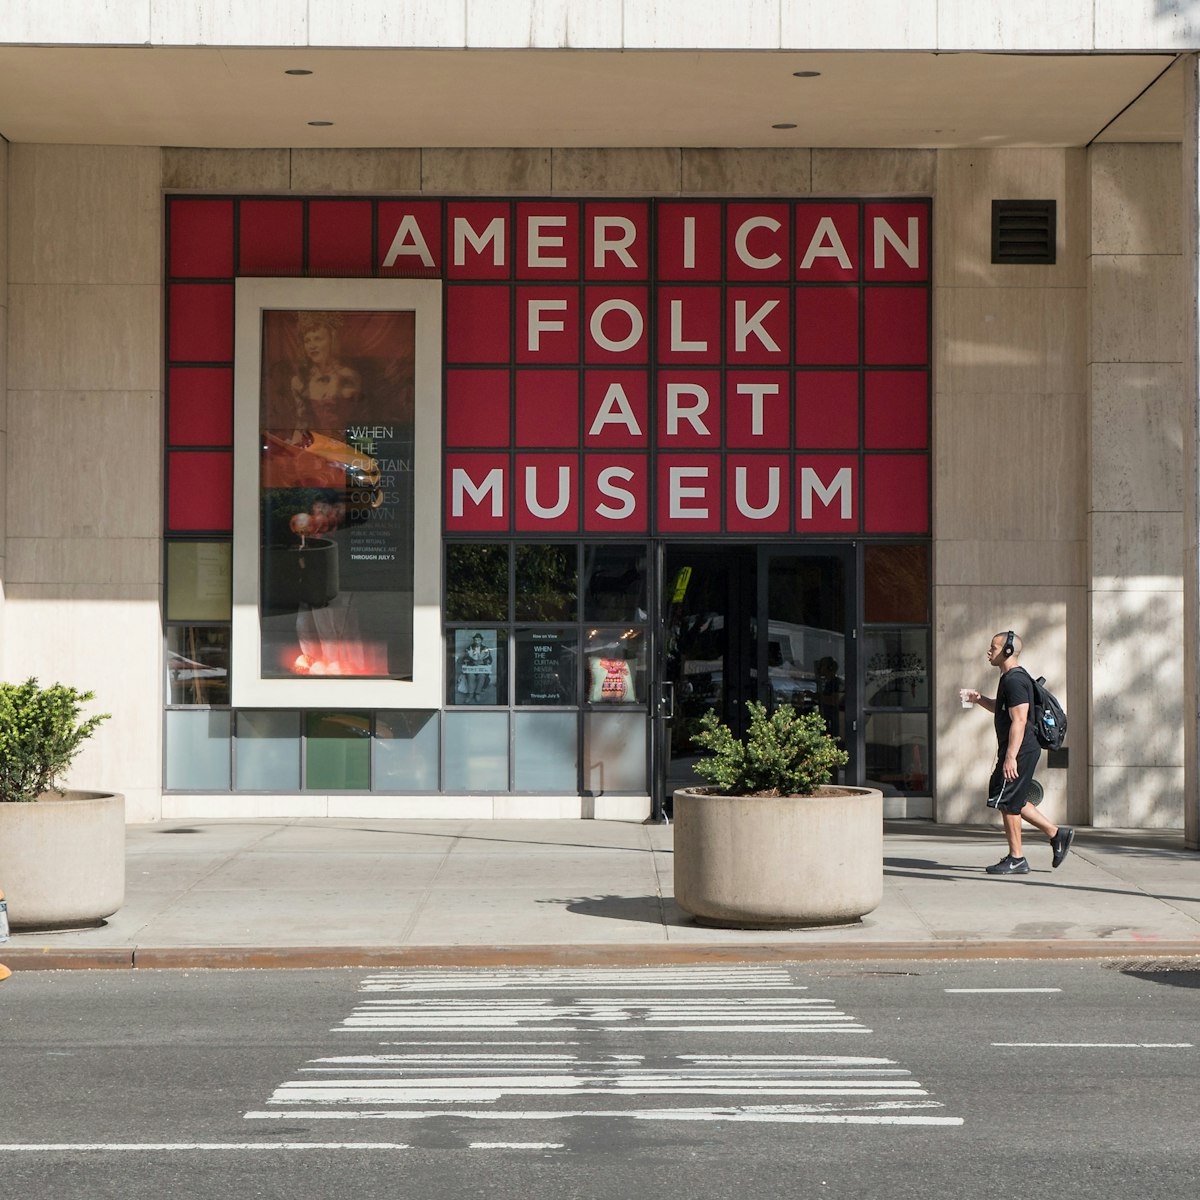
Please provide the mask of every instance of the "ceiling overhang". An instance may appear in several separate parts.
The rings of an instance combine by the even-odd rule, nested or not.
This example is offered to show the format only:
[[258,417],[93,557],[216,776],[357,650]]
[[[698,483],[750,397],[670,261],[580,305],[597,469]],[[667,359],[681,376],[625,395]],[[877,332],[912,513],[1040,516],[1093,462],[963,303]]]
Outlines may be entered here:
[[[223,147],[845,147],[1080,146],[1091,141],[1179,141],[1182,129],[1182,77],[1171,54],[1049,55],[967,53],[740,51],[402,50],[0,46],[0,133],[11,142]],[[821,72],[817,77],[795,77],[802,70]]]

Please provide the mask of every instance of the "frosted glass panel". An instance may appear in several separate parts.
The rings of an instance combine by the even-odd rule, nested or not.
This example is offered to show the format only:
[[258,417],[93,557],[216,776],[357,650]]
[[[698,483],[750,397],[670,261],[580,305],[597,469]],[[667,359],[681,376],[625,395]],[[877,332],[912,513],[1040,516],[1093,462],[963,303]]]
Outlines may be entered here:
[[643,793],[647,791],[646,752],[647,717],[643,714],[587,713],[584,720],[584,784],[587,791],[597,794],[608,792],[627,791]]
[[370,718],[363,714],[341,713],[307,713],[305,717],[306,729],[306,788],[317,790],[365,790],[369,789]]
[[300,788],[300,730],[298,714],[293,712],[261,711],[243,711],[238,714],[236,750],[236,786],[238,790],[294,791]]
[[167,711],[166,716],[166,787],[170,789],[216,791],[228,791],[230,786],[230,713],[226,711]]
[[445,790],[449,792],[470,791],[508,791],[508,713],[453,713],[445,714]]
[[578,719],[575,713],[518,713],[515,718],[515,790],[561,793],[577,793],[577,758]]
[[434,791],[438,788],[439,723],[437,712],[407,712],[382,713],[377,718],[374,748],[374,771],[373,790],[409,792]]
[[173,621],[228,621],[231,616],[231,544],[227,542],[216,543],[196,542],[170,542],[167,547],[167,619]]

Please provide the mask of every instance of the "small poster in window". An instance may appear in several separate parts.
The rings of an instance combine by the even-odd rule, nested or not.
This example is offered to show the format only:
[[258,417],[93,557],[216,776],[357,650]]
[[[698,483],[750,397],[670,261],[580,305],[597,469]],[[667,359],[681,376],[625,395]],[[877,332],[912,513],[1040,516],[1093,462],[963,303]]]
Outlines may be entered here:
[[636,699],[631,664],[625,659],[594,655],[589,657],[589,701],[593,703],[635,703]]
[[576,669],[575,642],[573,635],[557,630],[540,630],[519,633],[517,637],[516,698],[519,705],[562,705],[575,703],[576,690],[575,673]]
[[482,704],[493,705],[497,703],[497,632],[493,630],[474,631],[459,630],[455,632],[455,680],[454,701],[458,704]]

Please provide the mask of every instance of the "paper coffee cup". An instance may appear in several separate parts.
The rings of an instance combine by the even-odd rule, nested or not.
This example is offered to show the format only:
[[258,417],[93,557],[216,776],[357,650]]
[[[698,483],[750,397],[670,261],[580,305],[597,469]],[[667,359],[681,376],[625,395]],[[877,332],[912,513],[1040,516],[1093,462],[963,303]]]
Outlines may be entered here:
[[968,709],[974,706],[974,702],[969,696],[971,689],[960,689],[959,693],[961,705],[963,709]]

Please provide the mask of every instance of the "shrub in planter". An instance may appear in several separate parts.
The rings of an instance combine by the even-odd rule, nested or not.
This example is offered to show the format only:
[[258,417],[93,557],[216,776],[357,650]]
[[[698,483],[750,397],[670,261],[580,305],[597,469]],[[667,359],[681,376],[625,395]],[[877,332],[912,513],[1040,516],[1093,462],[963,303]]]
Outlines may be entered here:
[[709,754],[695,765],[695,771],[721,793],[754,796],[811,795],[831,778],[834,771],[848,761],[848,753],[839,749],[818,712],[799,715],[791,705],[782,705],[769,714],[763,704],[749,701],[750,725],[744,741],[736,738],[731,729],[720,720],[711,708],[700,721],[700,730],[690,740]]
[[742,928],[806,927],[856,922],[882,900],[882,795],[877,789],[827,785],[834,771],[849,760],[829,734],[819,713],[799,715],[788,705],[768,714],[762,704],[750,703],[750,730],[741,741],[710,711],[691,740],[708,754],[694,768],[710,786],[680,789],[674,793],[674,892],[679,907],[703,923]]
[[124,799],[119,793],[67,792],[57,783],[82,746],[108,714],[82,718],[81,708],[93,695],[58,684],[42,690],[33,677],[20,684],[0,684],[0,885],[5,889],[13,930],[61,928],[96,924],[119,909],[124,901]]
[[84,742],[110,714],[104,713],[80,720],[82,705],[94,698],[94,694],[57,684],[41,689],[36,678],[31,677],[21,684],[0,683],[0,802],[34,802],[45,792],[64,792],[57,784],[58,777],[65,772]]

